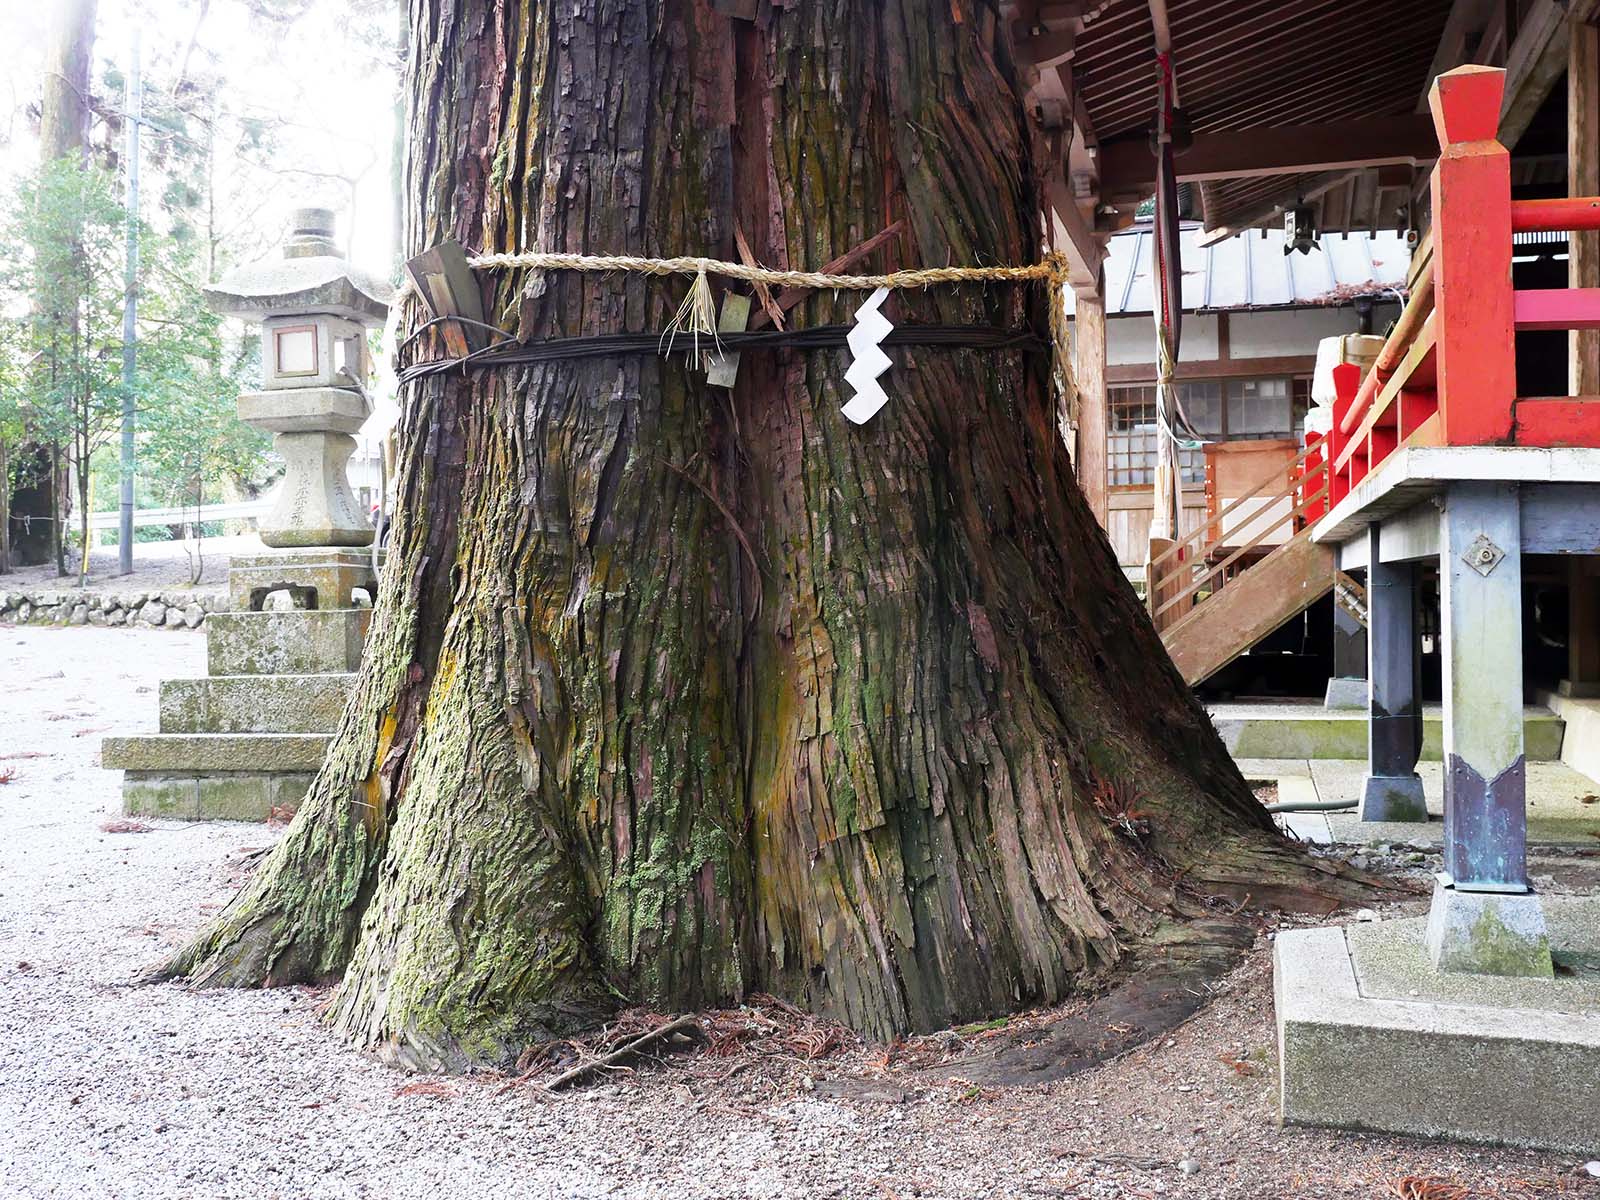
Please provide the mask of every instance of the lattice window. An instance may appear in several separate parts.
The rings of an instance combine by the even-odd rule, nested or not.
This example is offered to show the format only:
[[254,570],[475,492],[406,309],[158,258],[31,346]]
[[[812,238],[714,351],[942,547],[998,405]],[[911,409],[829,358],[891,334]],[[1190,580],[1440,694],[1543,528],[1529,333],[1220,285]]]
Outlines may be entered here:
[[[1192,428],[1207,440],[1225,441],[1296,437],[1311,406],[1310,377],[1273,377],[1260,379],[1186,380],[1177,385],[1180,404]],[[1109,485],[1116,487],[1148,487],[1153,484],[1156,444],[1156,390],[1153,384],[1109,386],[1107,452]],[[1179,448],[1180,475],[1185,484],[1198,484],[1204,481],[1204,450]]]
[[[1153,384],[1108,387],[1108,424],[1107,447],[1108,483],[1112,486],[1148,487],[1153,485],[1156,454],[1156,390]],[[1204,478],[1204,451],[1179,448],[1178,457],[1181,478],[1184,483],[1202,483]]]

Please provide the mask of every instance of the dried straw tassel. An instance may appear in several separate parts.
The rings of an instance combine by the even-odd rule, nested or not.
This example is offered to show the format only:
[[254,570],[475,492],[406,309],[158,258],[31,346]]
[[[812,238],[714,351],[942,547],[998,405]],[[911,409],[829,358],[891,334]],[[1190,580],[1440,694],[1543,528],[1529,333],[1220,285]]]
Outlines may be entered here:
[[663,335],[669,353],[678,332],[687,333],[692,339],[691,361],[700,369],[705,369],[708,360],[714,352],[720,352],[720,342],[717,336],[715,303],[706,273],[702,268],[696,275],[689,291]]

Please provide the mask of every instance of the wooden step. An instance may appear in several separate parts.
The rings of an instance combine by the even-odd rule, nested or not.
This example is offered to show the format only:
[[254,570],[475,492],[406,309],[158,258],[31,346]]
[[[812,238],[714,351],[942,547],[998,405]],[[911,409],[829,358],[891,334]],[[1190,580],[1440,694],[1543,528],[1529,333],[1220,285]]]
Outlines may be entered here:
[[1187,684],[1197,685],[1334,589],[1335,551],[1302,535],[1282,545],[1199,604],[1182,619],[1162,632],[1162,639]]

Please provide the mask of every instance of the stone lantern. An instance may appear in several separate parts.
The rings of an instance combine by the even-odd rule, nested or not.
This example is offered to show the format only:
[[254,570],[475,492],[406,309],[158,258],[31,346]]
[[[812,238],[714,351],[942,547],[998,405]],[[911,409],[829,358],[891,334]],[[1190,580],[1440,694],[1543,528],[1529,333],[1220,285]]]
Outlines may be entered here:
[[364,386],[369,370],[365,334],[384,323],[393,289],[342,259],[332,238],[333,214],[325,208],[298,209],[282,257],[233,270],[204,293],[214,312],[262,323],[263,390],[240,395],[237,412],[247,424],[272,432],[287,469],[272,510],[259,524],[264,544],[279,548],[367,546],[374,532],[350,490],[346,471],[357,433],[372,411]]
[[265,552],[234,556],[229,563],[229,607],[206,618],[208,676],[161,682],[159,733],[104,739],[101,764],[122,771],[124,808],[129,815],[259,821],[293,812],[306,792],[354,685],[371,613],[358,594],[377,597],[373,532],[351,493],[345,470],[357,432],[368,417],[366,333],[385,320],[391,289],[341,259],[331,238],[332,214],[322,208],[299,211],[282,259],[239,269],[206,291],[209,303],[220,313],[262,323],[264,387],[240,396],[237,410],[244,421],[272,432],[288,467],[272,512],[260,523]]

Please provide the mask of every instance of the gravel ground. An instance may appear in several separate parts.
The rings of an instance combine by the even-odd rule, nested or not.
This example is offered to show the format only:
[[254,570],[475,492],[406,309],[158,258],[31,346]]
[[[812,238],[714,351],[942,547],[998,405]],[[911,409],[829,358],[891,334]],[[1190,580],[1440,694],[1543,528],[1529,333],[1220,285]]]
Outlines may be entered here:
[[[151,728],[159,677],[201,673],[202,640],[129,630],[24,628],[0,630],[0,776],[0,804],[0,1197],[274,1198],[626,1197],[630,1198],[923,1197],[1379,1197],[1404,1175],[1446,1178],[1484,1196],[1600,1195],[1566,1158],[1279,1127],[1273,1118],[1274,1044],[1267,934],[1196,1019],[1121,1060],[1051,1086],[991,1090],[929,1080],[878,1047],[850,1047],[814,1061],[747,1048],[721,1060],[693,1054],[604,1084],[547,1097],[531,1083],[403,1077],[332,1038],[316,1019],[322,996],[306,989],[193,992],[176,985],[129,987],[128,980],[178,942],[231,894],[248,854],[275,836],[264,826],[159,823],[149,833],[107,833],[101,826],[117,816],[117,775],[97,767],[98,736]],[[864,1078],[875,1082],[849,1099],[823,1098],[830,1088]]]
[[[118,549],[115,545],[91,549],[88,590],[168,589],[189,586],[191,577],[191,559],[182,541],[136,543],[134,547],[134,572],[130,575],[118,575]],[[213,588],[226,587],[229,555],[259,553],[266,548],[255,533],[204,539],[200,547],[203,572],[197,586]],[[68,576],[58,576],[53,564],[25,567],[0,576],[0,588],[25,589],[38,588],[75,589],[79,562],[76,552],[68,554]]]

